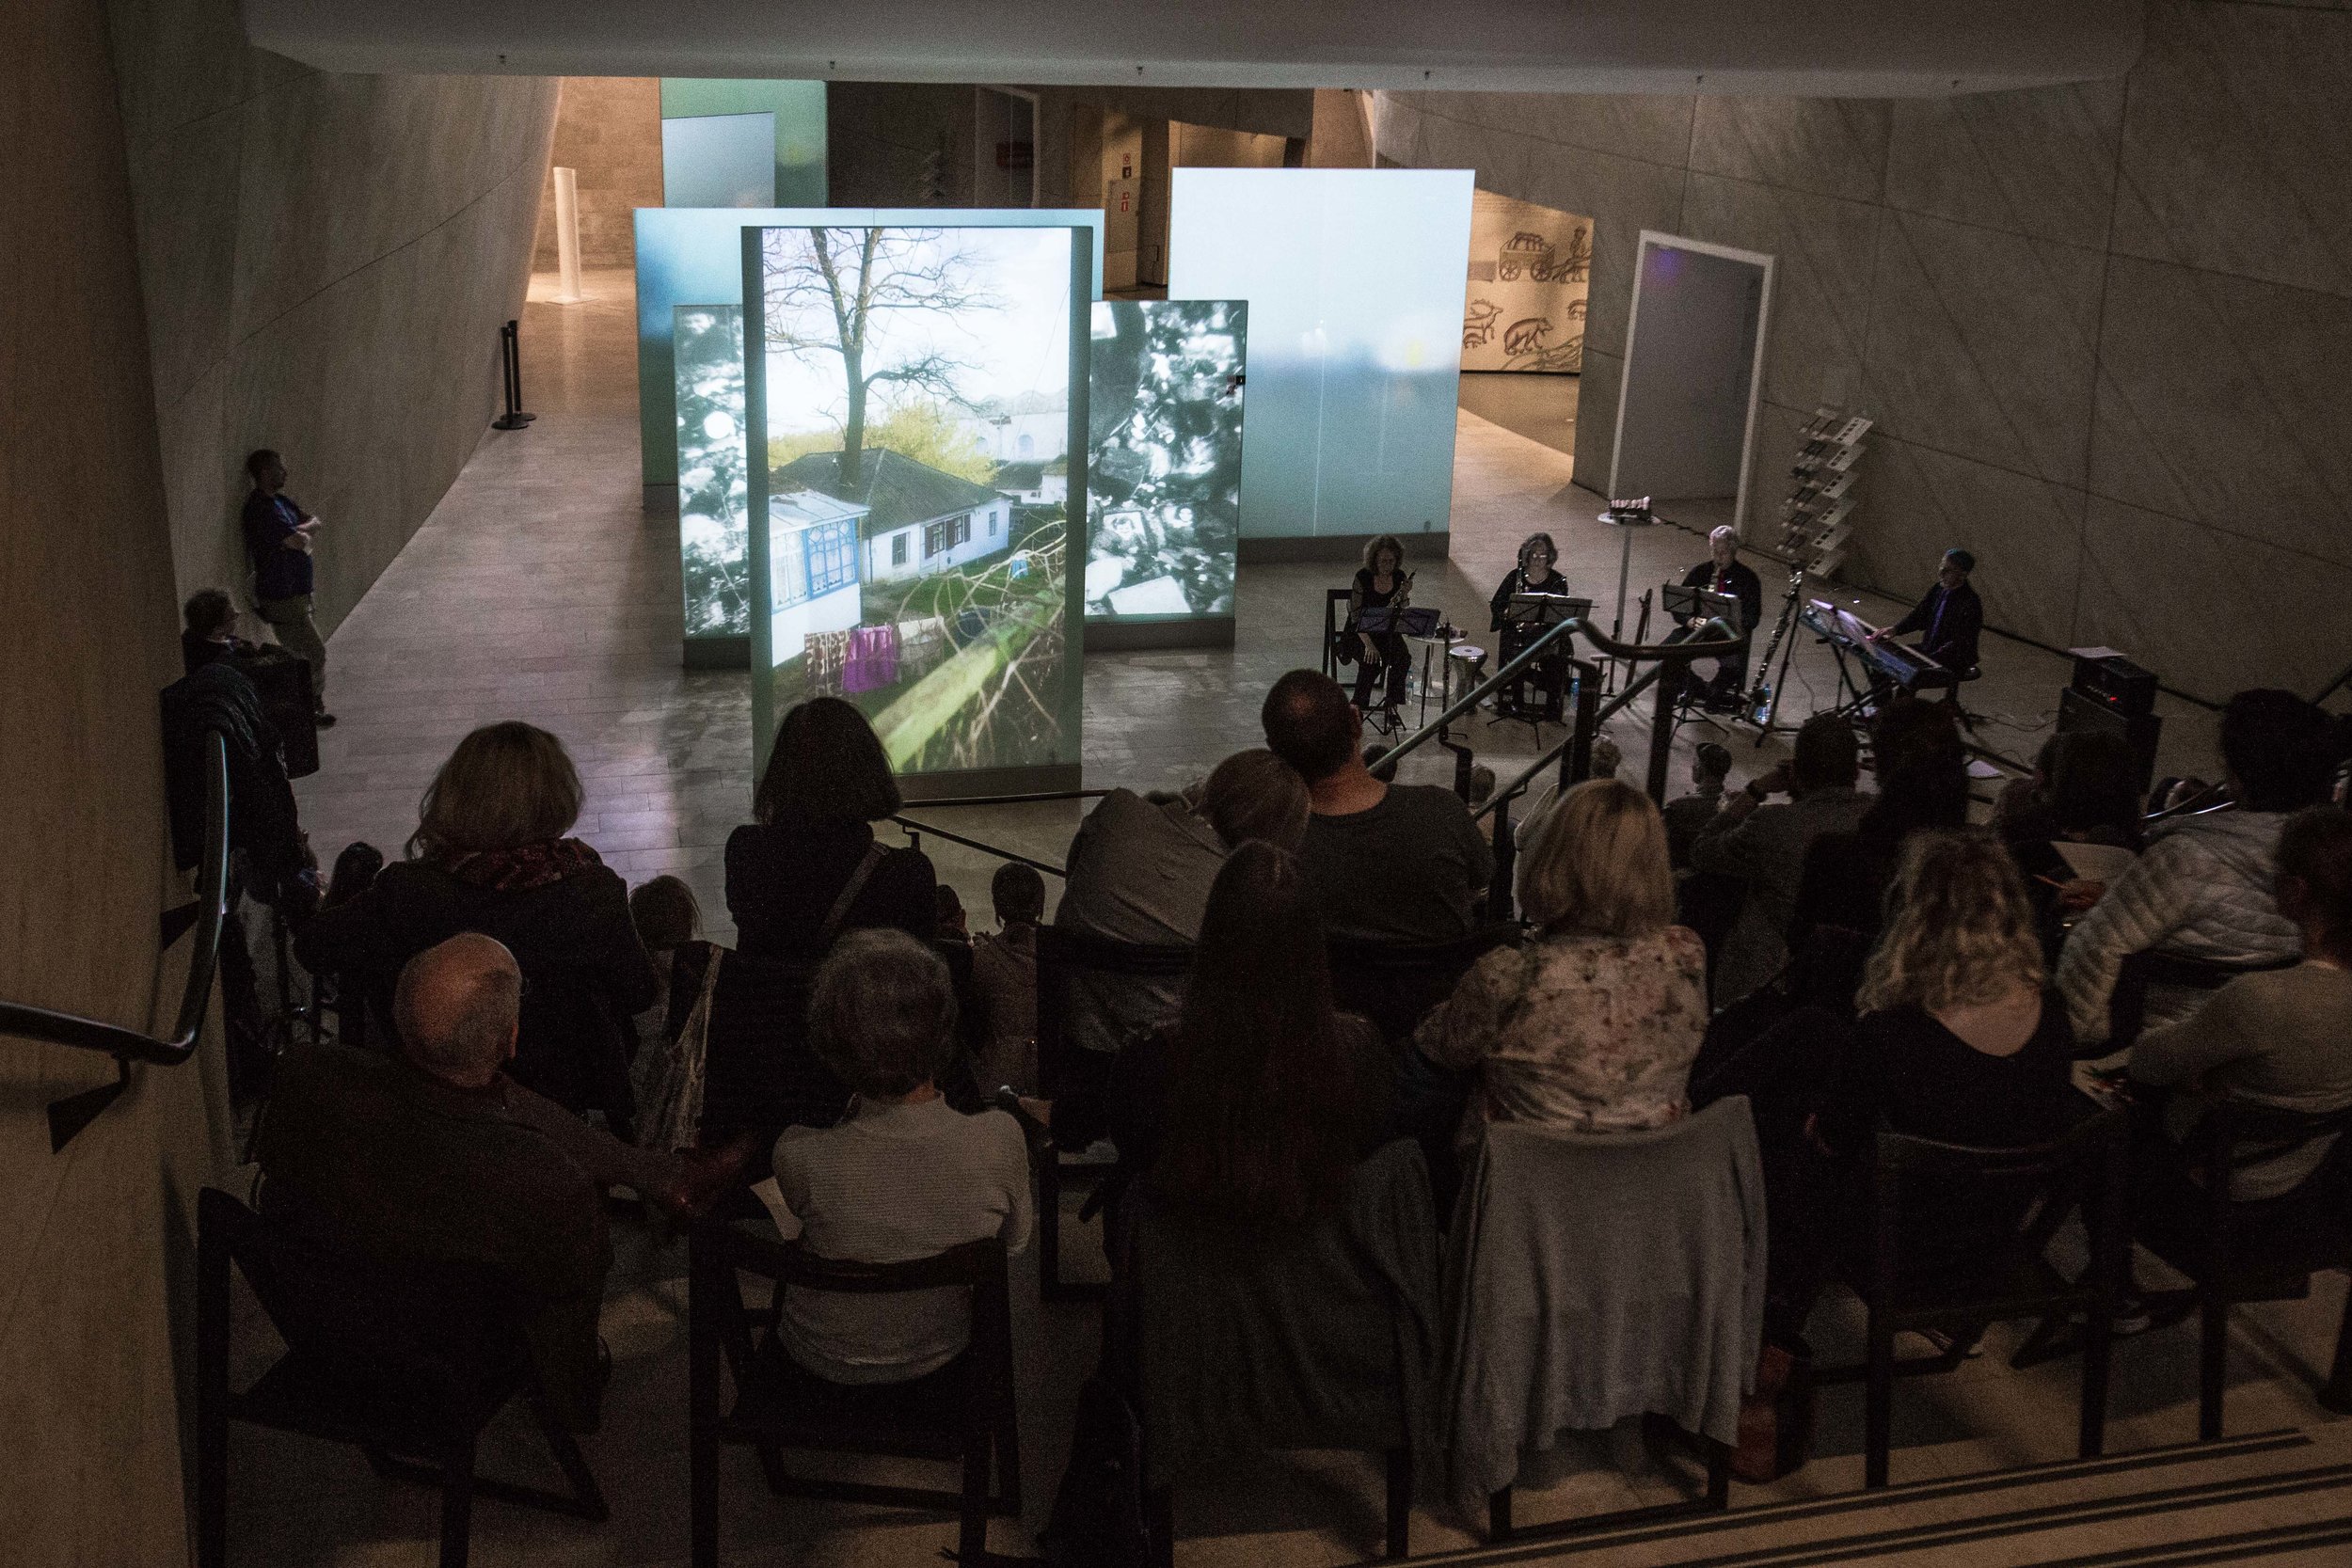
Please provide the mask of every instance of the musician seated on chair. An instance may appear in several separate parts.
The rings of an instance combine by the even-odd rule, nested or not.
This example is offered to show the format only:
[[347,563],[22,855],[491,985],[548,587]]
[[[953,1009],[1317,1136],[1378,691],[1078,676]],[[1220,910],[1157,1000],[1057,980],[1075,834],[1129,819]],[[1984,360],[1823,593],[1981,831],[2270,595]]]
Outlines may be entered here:
[[[1404,552],[1401,541],[1391,533],[1374,537],[1365,546],[1360,568],[1355,575],[1341,643],[1351,650],[1359,667],[1352,702],[1359,710],[1371,708],[1374,685],[1385,672],[1384,705],[1393,709],[1402,703],[1411,657],[1401,632],[1394,627],[1394,617],[1408,607],[1414,576],[1403,569]],[[1391,617],[1389,630],[1365,631],[1360,625],[1366,610],[1386,610]]]
[[1977,671],[1983,615],[1980,598],[1968,580],[1977,562],[1965,548],[1954,547],[1944,555],[1934,585],[1904,619],[1877,634],[1872,641],[1885,641],[1921,632],[1917,650],[1962,679],[1972,678]]
[[[1500,635],[1498,661],[1506,663],[1549,626],[1508,619],[1509,601],[1519,594],[1568,594],[1568,585],[1556,569],[1557,547],[1548,531],[1529,535],[1518,547],[1517,566],[1503,578],[1490,599],[1490,630]],[[1561,721],[1566,673],[1565,659],[1548,657],[1539,659],[1534,670],[1534,682],[1543,697],[1542,719],[1555,723]],[[1502,700],[1513,707],[1524,706],[1523,682],[1516,682],[1504,691]]]
[[[1722,525],[1709,533],[1710,559],[1693,566],[1679,579],[1682,587],[1733,595],[1740,609],[1738,631],[1743,636],[1754,631],[1761,618],[1762,590],[1756,573],[1737,559],[1738,536],[1730,527]],[[1745,644],[1736,656],[1718,660],[1716,672],[1705,696],[1706,706],[1718,711],[1737,707],[1739,694],[1745,687],[1749,657]],[[1706,624],[1705,617],[1695,615],[1668,634],[1667,642],[1677,642],[1699,634]]]

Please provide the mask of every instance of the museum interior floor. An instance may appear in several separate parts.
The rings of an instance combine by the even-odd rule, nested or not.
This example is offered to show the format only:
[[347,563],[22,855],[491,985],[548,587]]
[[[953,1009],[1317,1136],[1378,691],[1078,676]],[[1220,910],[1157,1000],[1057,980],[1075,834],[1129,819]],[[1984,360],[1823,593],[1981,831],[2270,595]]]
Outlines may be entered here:
[[[694,885],[714,935],[729,939],[719,865],[725,835],[748,812],[751,729],[744,675],[680,671],[678,578],[669,515],[646,504],[638,480],[631,292],[627,273],[592,274],[587,303],[560,307],[543,278],[524,318],[525,384],[538,421],[516,434],[491,432],[430,520],[332,637],[339,726],[322,737],[323,769],[298,786],[305,821],[325,860],[356,836],[398,854],[432,770],[470,726],[525,717],[564,736],[590,792],[580,832],[631,881],[673,870]],[[602,1326],[618,1365],[601,1432],[585,1448],[613,1504],[611,1523],[595,1528],[484,1503],[475,1511],[476,1562],[658,1564],[686,1560],[684,1246],[668,1233],[626,1223]],[[1255,710],[1276,674],[1315,661],[1323,588],[1346,578],[1336,563],[1244,568],[1232,650],[1096,654],[1086,660],[1085,752],[1088,784],[1177,784],[1257,736]],[[1600,499],[1571,485],[1568,456],[1466,408],[1461,418],[1450,561],[1422,561],[1418,602],[1442,604],[1457,625],[1484,627],[1486,596],[1526,532],[1544,528],[1562,542],[1568,578],[1607,606],[1614,601],[1620,535],[1595,521]],[[240,1427],[232,1449],[232,1539],[239,1560],[375,1565],[431,1561],[435,1513],[428,1495],[378,1482],[359,1456]],[[1768,1515],[1740,1543],[1777,1561],[1814,1560],[1800,1544],[1847,1541],[1839,1556],[1967,1564],[2038,1560],[2319,1516],[2341,1493],[2304,1491],[2250,1508],[2229,1485],[2182,1513],[2118,1503],[2091,1520],[2067,1511],[2168,1484],[2133,1472],[2103,1481],[2059,1475],[2008,1508],[2077,1531],[2025,1557],[2007,1536],[1943,1544],[1915,1559],[1891,1536],[1862,1551],[1862,1514]],[[1185,1563],[1316,1564],[1357,1560],[1375,1547],[1380,1509],[1375,1467],[1354,1455],[1292,1455],[1179,1499]],[[2061,1459],[2073,1451],[2074,1362],[2011,1372],[2001,1343],[1951,1376],[1906,1384],[1898,1395],[1896,1477],[1905,1481]],[[915,1562],[952,1542],[952,1526],[934,1515],[772,1497],[749,1456],[732,1450],[724,1465],[723,1561],[745,1564]],[[1094,1356],[1096,1308],[1036,1302],[1033,1272],[1019,1269],[1025,1522],[995,1527],[996,1551],[1027,1551],[1061,1473],[1076,1388]],[[2326,1368],[2344,1285],[2329,1275],[2308,1299],[2242,1310],[2233,1348],[2230,1431],[2302,1427],[2343,1448],[2310,1391]],[[2183,1325],[2120,1347],[2110,1451],[2182,1443],[2194,1435],[2195,1330]],[[1636,1444],[1593,1439],[1531,1461],[1519,1514],[1530,1521],[1677,1496],[1677,1479],[1643,1466]],[[1993,637],[1969,700],[1990,751],[2025,759],[2045,733],[2067,673],[2061,655]],[[1860,1483],[1858,1392],[1825,1392],[1817,1461],[1776,1488],[1735,1488],[1734,1506],[1845,1492]],[[1061,804],[928,813],[955,831],[1058,863],[1078,813]],[[1695,534],[1662,526],[1634,536],[1630,579],[1635,594],[1705,554]],[[983,927],[992,860],[933,840],[925,844]],[[2207,768],[2211,715],[2169,703],[2168,750],[2183,766]],[[1809,640],[1799,646],[1788,692],[1803,710],[1834,700],[1836,673]],[[1535,750],[1526,726],[1477,722],[1471,741],[1505,778]],[[1426,1504],[1414,1519],[1417,1549],[1466,1549],[1478,1539],[1451,1509]],[[520,1423],[499,1428],[485,1470],[509,1474],[545,1465]],[[1856,1315],[1828,1307],[1815,1323],[1824,1362],[1852,1358]],[[1737,783],[1783,754],[1782,737],[1732,736]],[[2263,1474],[2317,1463],[2298,1448],[2231,1461]],[[1976,1506],[1963,1501],[1867,1519],[1897,1530]],[[1647,710],[1614,726],[1634,771],[1645,752]],[[1641,1561],[1694,1561],[1663,1541],[1637,1553]],[[1694,724],[1677,737],[1677,791],[1689,746],[1711,733]],[[1898,607],[1864,594],[1859,612],[1883,622]],[[265,1354],[249,1311],[240,1358]]]

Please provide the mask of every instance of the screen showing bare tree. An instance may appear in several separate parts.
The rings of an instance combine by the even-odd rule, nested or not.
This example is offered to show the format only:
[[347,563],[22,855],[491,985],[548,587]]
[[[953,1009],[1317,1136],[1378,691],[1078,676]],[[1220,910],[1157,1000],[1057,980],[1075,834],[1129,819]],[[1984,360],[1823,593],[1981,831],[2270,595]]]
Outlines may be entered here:
[[1089,621],[1232,616],[1240,509],[1247,305],[1236,301],[1115,301],[1094,305],[1090,362],[1090,433],[1088,469],[1092,529],[1083,594]]
[[1079,759],[1077,667],[1069,493],[1084,483],[1085,454],[1072,440],[1083,414],[1087,236],[1071,229],[767,228],[746,236],[746,299],[752,299],[753,551],[755,743],[762,759],[782,712],[809,696],[841,695],[868,713],[895,768],[904,776],[1075,768]]

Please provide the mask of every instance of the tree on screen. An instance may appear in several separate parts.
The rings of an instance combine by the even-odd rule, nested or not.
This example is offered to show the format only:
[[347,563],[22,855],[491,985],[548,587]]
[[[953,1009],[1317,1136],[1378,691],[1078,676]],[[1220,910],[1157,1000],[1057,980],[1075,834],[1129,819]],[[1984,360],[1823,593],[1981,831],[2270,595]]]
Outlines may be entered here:
[[893,316],[995,308],[1001,303],[976,281],[977,261],[938,229],[818,229],[768,230],[763,236],[765,335],[768,348],[809,360],[837,359],[843,376],[844,404],[839,480],[847,487],[861,482],[869,400],[879,388],[963,404],[959,379],[977,366],[934,346],[913,352],[893,344],[887,325]]

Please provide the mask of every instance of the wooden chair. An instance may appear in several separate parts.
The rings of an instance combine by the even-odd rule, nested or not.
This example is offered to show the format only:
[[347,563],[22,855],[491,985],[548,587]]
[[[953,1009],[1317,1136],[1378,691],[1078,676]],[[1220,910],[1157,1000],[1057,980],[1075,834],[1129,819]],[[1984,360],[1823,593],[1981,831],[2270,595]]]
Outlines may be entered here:
[[[440,1568],[462,1568],[469,1559],[471,1503],[477,1496],[601,1523],[610,1512],[574,1437],[558,1423],[531,1368],[517,1315],[496,1282],[474,1271],[393,1268],[334,1253],[294,1236],[227,1192],[206,1187],[199,1198],[197,1514],[199,1568],[226,1568],[229,1422],[236,1420],[358,1447],[380,1476],[437,1486],[441,1492]],[[480,1433],[517,1396],[527,1402],[572,1491],[566,1495],[477,1477],[474,1465]],[[290,1352],[242,1393],[230,1387],[231,1262],[246,1277]]]
[[[971,1243],[926,1259],[886,1265],[835,1261],[726,1226],[710,1222],[696,1227],[690,1241],[690,1560],[696,1568],[715,1568],[718,1559],[718,1455],[723,1443],[755,1448],[771,1492],[784,1495],[955,1512],[960,1519],[958,1558],[968,1564],[985,1561],[987,1518],[1020,1514],[1021,1490],[1005,1249],[996,1237]],[[834,1385],[798,1366],[778,1338],[777,1321],[786,1289],[876,1297],[943,1289],[968,1291],[972,1312],[971,1346],[944,1368],[909,1383]],[[785,1449],[807,1449],[961,1463],[961,1486],[952,1491],[824,1481],[792,1476],[782,1464]],[[774,1297],[756,1313],[741,1292],[745,1274],[771,1281]],[[731,1408],[723,1402],[722,1364],[736,1389]],[[993,1461],[997,1493],[989,1491]]]
[[[1817,1372],[1816,1383],[1866,1382],[1866,1487],[1877,1488],[1888,1482],[1894,1380],[1955,1370],[1993,1323],[2029,1318],[2045,1323],[2079,1316],[2083,1319],[2078,1447],[2083,1458],[2103,1452],[2113,1315],[2127,1278],[2128,1229],[2124,1202],[2128,1138],[2125,1114],[2114,1108],[2087,1117],[2061,1137],[2031,1147],[1994,1148],[1944,1143],[1882,1130],[1876,1136],[1867,1253],[1850,1277],[1868,1310],[1866,1362]],[[1907,1186],[1917,1181],[2015,1188],[2025,1216],[1995,1255],[1968,1260],[1964,1278],[1948,1270],[1928,1276],[1907,1261],[1901,1203]],[[2057,1229],[2079,1208],[2093,1247],[2091,1264],[2078,1279],[2067,1280],[2042,1256]],[[1904,1330],[1947,1332],[1950,1347],[1940,1354],[1898,1359],[1894,1337]]]

